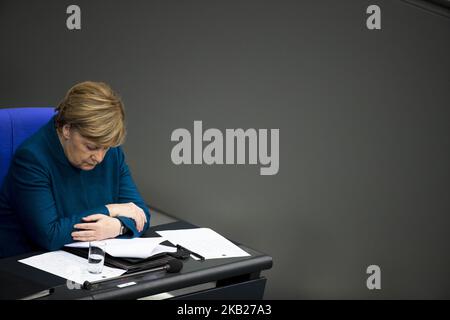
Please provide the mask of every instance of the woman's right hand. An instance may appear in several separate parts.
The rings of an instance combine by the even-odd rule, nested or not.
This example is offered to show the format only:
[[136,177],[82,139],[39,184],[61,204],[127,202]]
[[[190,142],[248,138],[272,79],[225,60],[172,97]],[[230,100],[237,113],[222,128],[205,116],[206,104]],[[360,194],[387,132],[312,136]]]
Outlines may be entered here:
[[132,202],[128,203],[124,203],[110,204],[106,205],[109,211],[111,217],[115,217],[122,216],[130,218],[134,220],[136,225],[136,229],[140,232],[143,230],[144,226],[147,221],[147,218],[144,211],[139,207]]

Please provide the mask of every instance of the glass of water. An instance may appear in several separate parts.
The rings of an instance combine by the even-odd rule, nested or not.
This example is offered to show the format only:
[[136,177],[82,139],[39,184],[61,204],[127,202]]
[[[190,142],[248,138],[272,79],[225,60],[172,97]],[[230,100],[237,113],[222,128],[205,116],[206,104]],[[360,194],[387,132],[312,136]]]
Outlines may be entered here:
[[88,266],[88,271],[91,273],[95,274],[99,274],[101,273],[103,269],[105,256],[106,242],[102,241],[94,241],[89,243]]

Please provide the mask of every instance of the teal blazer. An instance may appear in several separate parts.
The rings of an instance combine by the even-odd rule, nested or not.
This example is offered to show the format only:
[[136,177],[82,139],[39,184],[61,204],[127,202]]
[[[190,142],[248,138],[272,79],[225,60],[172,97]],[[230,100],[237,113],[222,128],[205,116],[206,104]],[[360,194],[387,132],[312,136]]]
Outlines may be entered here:
[[138,237],[148,229],[150,221],[150,212],[138,191],[125,160],[124,151],[119,147],[109,149],[105,156],[103,161],[90,171],[84,171],[71,165],[66,157],[57,135],[53,118],[37,132],[21,144],[14,155],[9,171],[0,190],[0,258],[19,254],[38,249],[51,250],[58,250],[66,244],[73,242],[71,234],[74,230],[73,226],[77,223],[82,222],[82,218],[95,213],[110,215],[105,204],[134,202],[138,206],[143,209],[147,217],[147,222],[141,234],[137,230],[133,219],[125,217],[118,217],[130,231],[124,237]]

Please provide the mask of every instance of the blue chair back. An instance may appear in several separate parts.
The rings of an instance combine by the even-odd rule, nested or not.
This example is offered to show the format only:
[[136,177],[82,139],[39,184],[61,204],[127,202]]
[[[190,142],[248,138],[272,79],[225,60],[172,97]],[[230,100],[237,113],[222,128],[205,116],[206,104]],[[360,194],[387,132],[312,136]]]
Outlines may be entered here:
[[3,180],[7,173],[14,153],[18,146],[26,139],[36,132],[40,128],[47,123],[54,114],[54,107],[46,107],[30,108],[8,108],[0,109],[0,186],[3,184]]

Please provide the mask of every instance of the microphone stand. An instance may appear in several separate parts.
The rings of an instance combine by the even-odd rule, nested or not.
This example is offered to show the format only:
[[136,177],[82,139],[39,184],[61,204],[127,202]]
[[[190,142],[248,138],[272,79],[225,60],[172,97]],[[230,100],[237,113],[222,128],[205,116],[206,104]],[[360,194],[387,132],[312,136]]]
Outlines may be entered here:
[[166,265],[147,270],[145,270],[137,272],[114,277],[106,279],[99,280],[91,282],[89,281],[85,281],[82,286],[83,289],[90,290],[96,288],[100,284],[120,279],[125,279],[129,277],[155,272],[168,270],[171,266],[167,264]]

